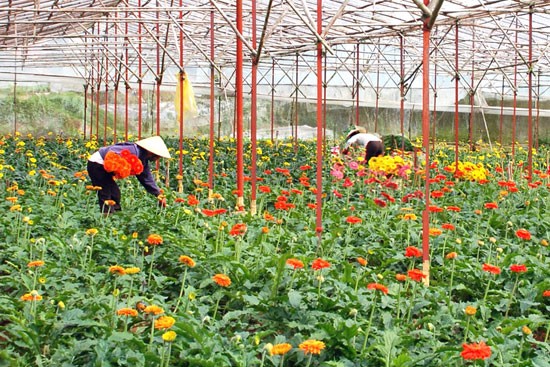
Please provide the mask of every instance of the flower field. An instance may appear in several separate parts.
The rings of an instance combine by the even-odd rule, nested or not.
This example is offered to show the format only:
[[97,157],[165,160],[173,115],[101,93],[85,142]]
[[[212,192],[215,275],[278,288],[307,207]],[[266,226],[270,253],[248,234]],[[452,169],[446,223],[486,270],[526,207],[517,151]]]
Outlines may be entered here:
[[[177,151],[178,141],[166,140],[174,157],[183,156],[184,177],[178,177],[178,158],[159,163],[158,181],[169,204],[164,209],[132,177],[120,180],[123,211],[105,218],[99,213],[95,189],[88,180],[85,169],[88,156],[98,148],[97,142],[51,136],[14,136],[0,137],[0,187],[2,208],[0,254],[0,366],[445,366],[550,366],[550,264],[548,245],[550,238],[548,147],[542,147],[533,154],[533,178],[526,177],[527,152],[518,145],[513,160],[509,149],[482,147],[478,153],[460,149],[459,166],[455,168],[454,147],[440,144],[431,152],[429,226],[431,267],[428,287],[424,285],[426,274],[422,272],[422,214],[425,207],[424,168],[421,156],[387,154],[366,164],[359,159],[343,159],[327,146],[323,183],[323,227],[316,228],[315,141],[258,143],[257,215],[236,211],[235,142],[227,139],[216,143],[214,190],[208,195],[208,140],[185,139],[182,153]],[[249,202],[251,185],[248,168],[245,173],[245,205]]]

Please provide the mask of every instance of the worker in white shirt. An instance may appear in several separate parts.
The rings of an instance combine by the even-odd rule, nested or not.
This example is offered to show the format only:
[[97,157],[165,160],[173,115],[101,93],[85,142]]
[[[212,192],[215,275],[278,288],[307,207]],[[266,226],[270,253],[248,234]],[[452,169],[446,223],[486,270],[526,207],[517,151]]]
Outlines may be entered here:
[[365,149],[365,160],[367,164],[371,158],[376,156],[380,156],[384,154],[384,145],[382,139],[376,134],[367,133],[365,129],[361,127],[357,127],[350,131],[346,137],[345,145],[342,151],[342,154],[347,155],[351,147],[359,147]]

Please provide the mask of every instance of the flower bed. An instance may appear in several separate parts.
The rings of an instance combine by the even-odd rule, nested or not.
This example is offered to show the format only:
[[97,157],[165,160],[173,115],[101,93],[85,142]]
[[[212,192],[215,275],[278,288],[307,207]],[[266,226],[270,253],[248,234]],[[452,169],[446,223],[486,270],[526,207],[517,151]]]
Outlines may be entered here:
[[[178,159],[171,160],[167,180],[165,162],[160,162],[159,179],[169,206],[157,208],[155,198],[146,194],[134,178],[120,181],[123,211],[105,219],[97,210],[96,187],[90,186],[84,170],[87,156],[96,150],[97,143],[57,137],[42,138],[7,136],[0,138],[0,185],[4,215],[0,221],[4,237],[0,247],[0,359],[16,365],[86,366],[99,364],[146,366],[428,366],[482,364],[499,366],[548,365],[550,293],[548,246],[550,223],[547,207],[549,197],[548,150],[543,147],[534,155],[534,175],[529,181],[525,176],[526,151],[517,148],[515,160],[502,149],[480,152],[461,151],[459,170],[455,170],[454,147],[438,146],[432,154],[430,211],[430,287],[423,286],[426,275],[422,270],[422,214],[424,207],[423,166],[416,167],[412,156],[374,160],[372,168],[359,161],[343,160],[327,151],[323,181],[323,229],[316,226],[316,186],[315,142],[301,141],[297,153],[290,142],[259,141],[257,215],[236,212],[234,141],[218,141],[213,194],[208,194],[208,141],[185,139],[182,153],[184,173],[177,178]],[[251,184],[247,170],[244,197],[248,203]],[[174,157],[179,142],[169,141]]]

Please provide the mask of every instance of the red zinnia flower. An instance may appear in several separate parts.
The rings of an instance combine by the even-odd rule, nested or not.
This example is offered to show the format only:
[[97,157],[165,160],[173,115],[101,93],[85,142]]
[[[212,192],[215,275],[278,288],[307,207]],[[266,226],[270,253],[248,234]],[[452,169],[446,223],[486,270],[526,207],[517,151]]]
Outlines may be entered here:
[[320,258],[316,258],[312,263],[312,269],[317,270],[319,270],[330,267],[330,263],[327,261]]
[[268,186],[264,186],[262,185],[258,187],[259,191],[263,193],[270,193],[271,191],[270,187]]
[[490,203],[485,203],[484,206],[486,209],[496,209],[498,208],[498,204],[495,202],[488,202]]
[[515,273],[520,273],[527,272],[527,270],[528,270],[526,266],[522,264],[513,264],[511,265],[510,266],[510,271],[514,272]]
[[408,271],[408,276],[414,281],[418,282],[422,281],[422,279],[427,277],[427,275],[423,273],[423,271],[419,269],[413,269]]
[[448,211],[460,212],[461,210],[461,208],[457,206],[449,206],[446,208],[447,210]]
[[543,292],[542,296],[545,297],[550,297],[550,290],[547,290]]
[[406,248],[405,252],[405,256],[408,257],[421,257],[422,255],[422,251],[416,247],[414,246],[410,246]]
[[497,275],[501,273],[501,269],[497,266],[492,265],[488,264],[484,263],[486,264],[483,264],[482,269],[483,271],[491,273]]
[[294,270],[298,269],[302,269],[304,266],[303,262],[298,259],[294,258],[291,258],[286,261],[287,266],[288,265],[291,266]]
[[516,231],[516,236],[521,239],[528,240],[532,239],[531,238],[531,235],[529,231],[525,229],[521,228]]
[[482,341],[479,343],[463,344],[463,350],[460,355],[466,360],[476,360],[489,358],[491,355],[491,351],[490,347],[485,344],[486,343]]
[[246,224],[242,223],[236,223],[231,229],[229,233],[232,236],[237,236],[246,234],[247,228]]
[[386,294],[388,293],[388,288],[385,286],[381,284],[377,283],[370,283],[367,285],[367,289],[372,290],[370,289],[378,290]]
[[362,221],[362,219],[354,216],[349,216],[346,218],[346,222],[352,224],[361,223]]
[[442,229],[448,230],[452,231],[456,229],[454,225],[449,223],[446,223],[442,224]]
[[188,195],[187,201],[190,206],[195,206],[199,204],[201,202],[193,195]]
[[373,198],[374,202],[377,206],[382,207],[382,208],[386,206],[387,204],[386,202],[378,198]]

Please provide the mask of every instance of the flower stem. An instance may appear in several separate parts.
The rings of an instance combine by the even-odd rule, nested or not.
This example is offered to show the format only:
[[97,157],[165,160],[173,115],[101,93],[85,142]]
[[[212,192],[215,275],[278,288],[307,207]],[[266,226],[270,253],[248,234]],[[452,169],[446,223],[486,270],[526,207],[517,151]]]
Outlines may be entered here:
[[308,359],[308,363],[307,361],[306,367],[309,367],[311,363],[312,359],[312,355],[311,353]]
[[507,318],[513,301],[514,295],[518,285],[519,279],[519,273],[516,277],[516,279],[512,290],[508,301],[507,308],[505,314],[505,318]]
[[471,317],[469,316],[468,315],[467,322],[464,333],[464,338],[463,343],[466,343],[467,341],[468,334],[470,321]]
[[215,307],[215,308],[212,319],[215,320],[217,313],[220,301],[222,297],[222,295],[220,295],[217,300]]
[[178,298],[178,300],[174,309],[174,313],[178,312],[177,311],[183,295],[186,279],[188,267],[185,267],[184,276],[183,274],[182,282]]
[[448,294],[449,292],[448,299],[448,306],[450,310],[452,299],[453,282],[454,276],[455,260],[450,260],[452,261],[451,266],[451,274],[449,284],[449,289]]
[[374,293],[372,304],[371,311],[369,318],[369,319],[365,333],[365,337],[361,350],[360,354],[361,356],[364,354],[367,344],[368,339],[370,332],[372,322],[376,305],[375,301],[376,299],[376,293]]
[[147,284],[147,286],[151,286],[150,285],[152,274],[154,259],[155,252],[156,246],[153,246],[153,250],[152,250],[150,266],[148,279]]

